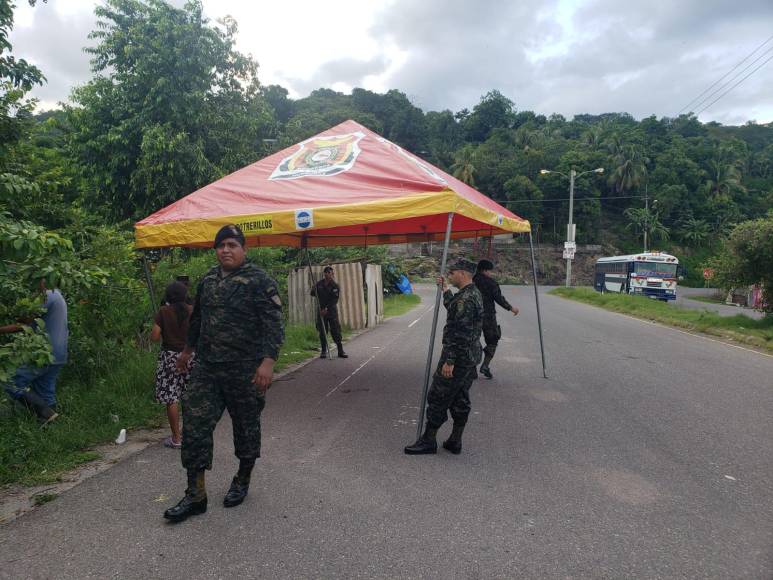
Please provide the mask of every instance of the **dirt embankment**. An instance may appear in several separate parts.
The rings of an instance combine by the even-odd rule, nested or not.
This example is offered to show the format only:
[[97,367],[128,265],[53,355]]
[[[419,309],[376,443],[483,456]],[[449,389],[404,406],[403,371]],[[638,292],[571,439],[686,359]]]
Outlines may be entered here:
[[[487,243],[468,241],[452,242],[449,251],[451,257],[462,256],[476,260],[484,258],[490,259],[495,263],[497,280],[505,284],[532,284],[530,251],[528,244],[513,240],[495,240],[490,251]],[[436,275],[438,264],[442,256],[442,243],[431,244],[411,244],[395,247],[390,251],[391,258],[398,262],[410,279],[427,279]],[[563,247],[550,245],[535,246],[535,256],[539,285],[561,285],[565,282],[566,270],[566,260],[562,258]],[[615,254],[615,250],[597,245],[591,246],[578,246],[572,265],[572,279],[574,285],[591,285],[593,281],[593,273],[596,260],[600,257]]]

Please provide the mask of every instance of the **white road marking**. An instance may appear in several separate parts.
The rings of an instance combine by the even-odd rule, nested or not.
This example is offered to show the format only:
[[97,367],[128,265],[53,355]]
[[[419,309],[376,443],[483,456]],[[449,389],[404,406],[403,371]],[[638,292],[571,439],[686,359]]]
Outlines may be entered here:
[[329,397],[332,394],[341,386],[345,383],[371,361],[376,357],[376,353],[368,359],[363,363],[348,376],[343,380],[335,387],[325,395],[325,398]]
[[416,319],[408,325],[408,329],[414,326],[423,316],[432,310],[433,310],[434,306],[429,308]]
[[725,475],[724,477],[729,480],[733,481],[737,481],[738,480],[734,477],[729,475]]
[[[320,401],[320,403],[325,399],[329,397],[370,362],[377,357],[380,352],[394,342],[404,333],[400,332],[382,346],[374,346],[373,349],[378,349],[379,352],[375,353],[358,367],[325,395]],[[415,324],[426,314],[434,308],[434,305],[423,312],[418,318],[408,325],[409,329]]]

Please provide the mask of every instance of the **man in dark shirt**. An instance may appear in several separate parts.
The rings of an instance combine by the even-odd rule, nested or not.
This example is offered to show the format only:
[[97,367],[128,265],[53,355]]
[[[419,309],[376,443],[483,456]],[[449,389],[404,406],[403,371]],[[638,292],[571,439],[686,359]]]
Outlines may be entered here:
[[227,225],[218,232],[214,243],[219,265],[208,272],[199,283],[185,348],[178,358],[177,370],[184,373],[195,350],[197,362],[192,371],[190,383],[182,398],[183,408],[183,434],[181,458],[188,477],[186,495],[178,504],[163,513],[168,520],[178,522],[207,510],[207,498],[204,481],[205,470],[212,469],[213,432],[224,410],[228,409],[232,421],[235,454],[240,460],[239,469],[224,499],[225,507],[239,506],[247,495],[252,470],[260,452],[260,415],[265,405],[265,394],[273,378],[273,368],[284,338],[282,311],[276,283],[261,269],[246,259],[244,235],[236,225]]
[[483,307],[481,294],[471,280],[476,267],[474,262],[461,258],[449,266],[448,280],[460,290],[455,295],[448,289],[445,278],[438,277],[437,281],[443,288],[443,299],[447,314],[447,320],[443,332],[441,356],[427,398],[426,427],[421,437],[413,444],[405,447],[404,452],[412,455],[437,453],[436,433],[446,420],[449,412],[453,420],[453,429],[450,437],[443,443],[443,447],[455,455],[462,452],[461,438],[471,410],[469,390],[477,375],[476,368],[482,357],[480,341]]
[[501,327],[497,324],[495,303],[512,312],[515,317],[519,312],[518,308],[511,306],[501,293],[499,285],[492,276],[494,265],[490,260],[483,259],[479,261],[473,281],[482,294],[484,307],[483,324],[483,334],[486,345],[484,349],[484,359],[479,371],[489,379],[493,378],[489,365],[494,356],[501,334]]
[[332,266],[326,266],[323,270],[323,278],[311,289],[311,295],[317,297],[319,304],[319,310],[316,317],[316,326],[320,336],[321,348],[320,358],[326,358],[329,354],[327,335],[328,329],[337,346],[339,358],[349,358],[343,350],[341,328],[338,316],[337,304],[340,297],[340,288],[334,280],[334,272]]

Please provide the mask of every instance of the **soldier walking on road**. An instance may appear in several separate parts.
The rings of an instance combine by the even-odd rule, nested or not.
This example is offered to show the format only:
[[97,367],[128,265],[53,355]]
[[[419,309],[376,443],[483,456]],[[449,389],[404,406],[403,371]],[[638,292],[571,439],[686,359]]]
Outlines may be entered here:
[[214,242],[219,266],[209,271],[199,282],[185,348],[178,357],[177,369],[180,373],[187,371],[194,350],[197,362],[192,371],[189,385],[182,398],[183,408],[182,464],[187,471],[188,484],[185,496],[177,505],[166,510],[163,516],[175,523],[206,511],[205,470],[211,469],[213,453],[213,432],[224,410],[228,409],[232,420],[235,455],[240,459],[239,468],[224,499],[225,508],[239,505],[247,495],[252,470],[260,452],[261,437],[260,416],[265,404],[265,394],[273,378],[273,368],[284,338],[281,304],[276,283],[260,268],[246,259],[244,234],[236,225],[229,225],[219,229]]
[[337,346],[339,358],[349,358],[343,350],[341,328],[338,316],[337,306],[340,296],[340,288],[334,280],[334,272],[332,266],[326,266],[323,271],[324,278],[318,282],[311,290],[311,295],[317,297],[319,304],[319,310],[316,317],[316,326],[320,336],[321,348],[320,358],[326,358],[330,356],[328,346],[327,334],[328,330]]
[[482,328],[485,342],[484,359],[479,371],[489,379],[493,378],[489,365],[494,356],[501,334],[501,327],[497,324],[495,303],[516,315],[519,313],[519,309],[509,304],[502,294],[498,283],[492,276],[494,265],[491,261],[484,259],[479,261],[473,281],[481,293],[483,300],[484,311]]
[[475,263],[465,259],[459,259],[450,266],[447,279],[460,290],[454,295],[448,288],[445,279],[438,277],[437,281],[443,288],[443,299],[447,314],[447,320],[443,332],[441,356],[427,397],[426,427],[421,437],[413,444],[404,448],[406,454],[434,454],[437,450],[436,433],[446,420],[449,410],[453,421],[453,429],[449,438],[443,443],[443,447],[452,453],[459,454],[462,448],[461,438],[471,410],[469,390],[477,375],[476,368],[482,357],[480,338],[482,327],[483,304],[480,292],[472,281],[476,267]]

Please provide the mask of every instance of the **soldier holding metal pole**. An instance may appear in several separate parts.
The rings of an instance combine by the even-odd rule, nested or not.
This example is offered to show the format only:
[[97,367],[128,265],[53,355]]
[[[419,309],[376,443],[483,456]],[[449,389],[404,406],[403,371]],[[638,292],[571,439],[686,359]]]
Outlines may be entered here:
[[460,290],[455,294],[449,290],[444,278],[438,276],[438,284],[443,287],[443,302],[447,312],[447,321],[443,331],[443,346],[439,362],[427,398],[426,425],[424,432],[416,442],[404,448],[405,454],[433,454],[437,452],[436,433],[446,420],[449,412],[453,420],[453,429],[450,437],[443,443],[443,447],[452,453],[459,454],[462,448],[461,440],[471,409],[469,390],[477,375],[476,368],[482,357],[480,338],[482,327],[483,304],[480,292],[472,281],[476,268],[476,263],[461,258],[450,265],[447,280]]

